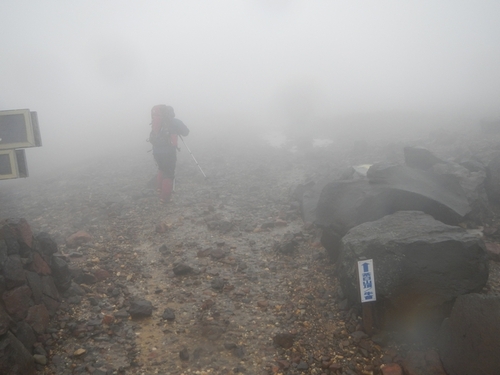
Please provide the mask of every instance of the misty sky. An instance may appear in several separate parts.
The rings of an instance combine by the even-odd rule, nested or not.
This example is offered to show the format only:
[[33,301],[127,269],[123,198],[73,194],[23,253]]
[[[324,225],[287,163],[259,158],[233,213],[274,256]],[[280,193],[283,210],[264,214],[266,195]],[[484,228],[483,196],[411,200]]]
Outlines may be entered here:
[[[97,147],[107,147],[111,136],[124,143],[133,141],[133,136],[147,138],[150,107],[162,103],[173,105],[177,115],[191,128],[193,136],[232,122],[237,117],[269,127],[290,106],[300,103],[316,114],[327,116],[358,112],[386,111],[467,112],[479,116],[500,115],[500,1],[355,1],[296,1],[292,0],[214,1],[95,1],[1,0],[0,5],[0,109],[29,108],[38,112],[45,151],[53,156],[65,151],[83,155],[83,145],[98,138]],[[125,142],[124,134],[131,136]]]

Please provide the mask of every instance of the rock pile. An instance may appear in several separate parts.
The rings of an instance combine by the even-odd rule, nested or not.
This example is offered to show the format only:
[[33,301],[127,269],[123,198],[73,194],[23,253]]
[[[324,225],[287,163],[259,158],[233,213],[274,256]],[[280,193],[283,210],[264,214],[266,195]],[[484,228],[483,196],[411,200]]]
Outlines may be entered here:
[[51,337],[46,334],[50,320],[56,313],[61,301],[61,293],[68,289],[71,283],[71,276],[66,261],[54,255],[57,251],[57,245],[47,233],[41,233],[34,236],[28,223],[24,219],[4,221],[1,226],[0,235],[0,374],[20,374],[27,375],[36,373],[37,367],[45,365],[47,361],[47,355],[43,343]]

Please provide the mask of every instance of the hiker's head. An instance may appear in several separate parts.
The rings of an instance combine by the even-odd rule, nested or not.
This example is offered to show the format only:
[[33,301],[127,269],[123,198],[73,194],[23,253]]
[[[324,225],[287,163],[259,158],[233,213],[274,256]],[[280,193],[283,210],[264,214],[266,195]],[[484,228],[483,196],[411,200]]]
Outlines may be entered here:
[[161,118],[174,118],[175,116],[174,110],[173,107],[165,105],[157,105],[152,108],[152,109],[151,113],[152,117]]

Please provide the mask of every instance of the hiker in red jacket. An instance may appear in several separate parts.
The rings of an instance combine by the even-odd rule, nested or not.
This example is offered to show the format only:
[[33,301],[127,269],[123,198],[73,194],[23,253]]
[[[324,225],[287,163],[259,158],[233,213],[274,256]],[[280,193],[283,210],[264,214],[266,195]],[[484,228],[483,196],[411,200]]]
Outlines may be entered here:
[[189,130],[183,122],[176,118],[172,107],[164,105],[156,105],[151,109],[152,123],[152,128],[149,140],[153,146],[153,155],[158,166],[157,185],[161,202],[165,203],[169,201],[171,197],[173,186],[177,156],[178,142],[178,136],[188,136]]

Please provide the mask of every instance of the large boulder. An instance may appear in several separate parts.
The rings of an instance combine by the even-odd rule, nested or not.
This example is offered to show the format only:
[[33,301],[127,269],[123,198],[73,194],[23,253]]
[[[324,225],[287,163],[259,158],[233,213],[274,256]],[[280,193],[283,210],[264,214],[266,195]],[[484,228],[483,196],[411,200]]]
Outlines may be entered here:
[[0,374],[9,375],[36,375],[36,370],[35,363],[32,355],[20,341],[9,331],[0,337]]
[[439,334],[438,344],[441,360],[448,375],[468,375],[473,374],[481,375],[500,374],[500,327],[499,319],[500,313],[500,296],[474,294],[469,294],[457,298],[449,318],[444,321]]
[[487,175],[486,166],[478,160],[469,158],[461,161],[460,163],[449,160],[444,161],[440,159],[428,150],[421,147],[404,147],[405,164],[410,167],[428,171],[436,174],[454,176],[462,188],[471,208],[470,218],[479,223],[482,223],[491,217],[491,212],[486,191],[486,179]]
[[371,166],[367,174],[368,178],[351,181],[339,181],[328,184],[323,188],[316,210],[316,224],[323,228],[322,243],[334,260],[338,257],[341,238],[346,234],[348,230],[362,223],[375,220],[398,211],[407,210],[413,210],[422,211],[445,223],[453,225],[459,223],[471,210],[464,191],[455,176],[442,175],[401,165],[379,165]]
[[359,300],[359,291],[357,269],[356,265],[358,260],[373,259],[377,299],[378,314],[387,328],[401,329],[404,325],[411,330],[441,322],[456,297],[482,289],[488,278],[488,265],[485,247],[480,239],[457,226],[449,226],[421,212],[413,211],[402,211],[384,217],[376,221],[364,223],[350,230],[342,240],[342,250],[339,262],[341,286],[347,297],[354,302]]

